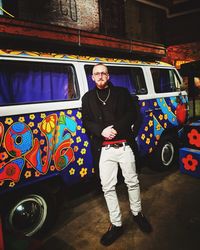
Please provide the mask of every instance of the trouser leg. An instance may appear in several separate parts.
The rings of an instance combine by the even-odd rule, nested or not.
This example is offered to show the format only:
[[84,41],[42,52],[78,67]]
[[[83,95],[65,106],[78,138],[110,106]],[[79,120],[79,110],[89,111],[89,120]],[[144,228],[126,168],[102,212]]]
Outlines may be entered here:
[[114,148],[109,148],[103,147],[101,153],[99,165],[99,170],[102,187],[102,188],[109,212],[109,215],[111,223],[116,226],[120,226],[122,225],[121,218],[121,214],[117,195],[115,186],[116,186],[117,181],[118,165],[115,153],[113,149]]
[[119,161],[123,176],[128,189],[129,200],[130,204],[130,208],[133,215],[137,215],[141,210],[141,203],[140,190],[138,177],[136,171],[135,161],[135,157],[133,152],[131,148],[128,146],[127,146],[122,149],[122,153],[120,156],[120,157]]

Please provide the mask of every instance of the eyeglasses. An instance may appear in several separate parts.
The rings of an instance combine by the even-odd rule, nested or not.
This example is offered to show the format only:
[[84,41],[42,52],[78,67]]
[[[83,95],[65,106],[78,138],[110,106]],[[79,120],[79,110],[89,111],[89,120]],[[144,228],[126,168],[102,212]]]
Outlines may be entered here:
[[100,75],[104,76],[107,76],[109,74],[106,72],[96,72],[92,74],[95,76],[102,76]]

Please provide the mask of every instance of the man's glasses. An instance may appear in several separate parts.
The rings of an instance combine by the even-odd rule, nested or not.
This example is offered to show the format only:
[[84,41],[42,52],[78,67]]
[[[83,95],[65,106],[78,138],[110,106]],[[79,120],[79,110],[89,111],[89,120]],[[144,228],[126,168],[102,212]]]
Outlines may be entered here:
[[96,72],[92,74],[95,76],[102,76],[100,75],[104,76],[107,76],[109,74],[106,72]]

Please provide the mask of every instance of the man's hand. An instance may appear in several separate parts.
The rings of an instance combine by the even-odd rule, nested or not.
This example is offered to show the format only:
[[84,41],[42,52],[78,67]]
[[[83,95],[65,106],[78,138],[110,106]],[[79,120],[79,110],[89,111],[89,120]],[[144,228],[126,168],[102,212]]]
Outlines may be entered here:
[[113,125],[107,127],[102,131],[101,135],[107,140],[110,140],[114,138],[117,134],[117,132],[113,127]]

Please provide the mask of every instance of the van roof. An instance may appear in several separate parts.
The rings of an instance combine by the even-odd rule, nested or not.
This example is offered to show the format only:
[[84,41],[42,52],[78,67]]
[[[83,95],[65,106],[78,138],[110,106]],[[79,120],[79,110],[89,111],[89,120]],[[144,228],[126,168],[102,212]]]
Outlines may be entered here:
[[5,57],[28,58],[39,59],[37,58],[46,59],[52,59],[56,60],[59,59],[64,60],[83,61],[99,63],[99,62],[106,63],[114,63],[133,64],[152,65],[167,66],[171,66],[170,64],[160,61],[153,61],[135,60],[127,59],[100,57],[89,56],[79,55],[73,55],[65,54],[51,53],[32,51],[21,51],[8,49],[2,50],[0,48],[0,56]]

